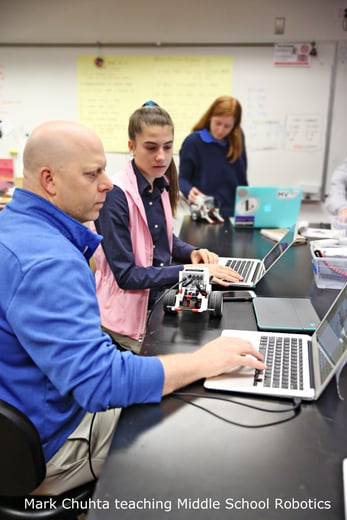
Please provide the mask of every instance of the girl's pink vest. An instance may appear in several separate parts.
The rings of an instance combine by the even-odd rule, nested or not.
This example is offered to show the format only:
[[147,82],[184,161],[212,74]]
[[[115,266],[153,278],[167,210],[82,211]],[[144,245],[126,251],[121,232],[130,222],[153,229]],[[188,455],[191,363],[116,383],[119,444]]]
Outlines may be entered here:
[[[106,259],[101,244],[96,251],[94,256],[96,268],[96,287],[101,316],[101,322],[103,326],[115,332],[141,341],[145,333],[149,294],[150,289],[124,290],[119,287]],[[136,265],[146,267],[151,266],[153,261],[153,244],[146,217],[145,209],[140,195],[138,191],[137,181],[130,160],[124,169],[112,177],[113,182],[123,190],[127,199],[129,210],[129,228]],[[172,252],[172,215],[168,192],[164,189],[161,197],[165,215],[170,248]]]

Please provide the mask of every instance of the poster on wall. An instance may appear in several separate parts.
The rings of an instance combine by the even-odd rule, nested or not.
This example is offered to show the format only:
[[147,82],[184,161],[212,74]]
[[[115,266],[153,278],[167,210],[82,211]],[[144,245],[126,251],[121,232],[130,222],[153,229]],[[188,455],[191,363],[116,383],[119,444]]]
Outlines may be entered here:
[[0,203],[5,202],[10,198],[13,189],[15,184],[14,179],[14,166],[13,159],[0,158]]
[[274,60],[273,62],[275,66],[302,66],[306,67],[310,66],[311,60],[311,55],[312,45],[308,43],[301,43],[297,44],[291,43],[287,43],[283,44],[276,44],[274,47]]
[[80,55],[77,59],[77,79],[78,113],[79,121],[94,129],[101,136],[106,152],[128,153],[127,127],[130,114],[148,100],[153,100],[168,111],[175,124],[175,152],[178,153],[180,145],[186,135],[190,133],[192,125],[197,121],[205,109],[222,93],[232,93],[232,56],[225,55],[104,55],[101,62],[96,66],[94,57],[90,55]]

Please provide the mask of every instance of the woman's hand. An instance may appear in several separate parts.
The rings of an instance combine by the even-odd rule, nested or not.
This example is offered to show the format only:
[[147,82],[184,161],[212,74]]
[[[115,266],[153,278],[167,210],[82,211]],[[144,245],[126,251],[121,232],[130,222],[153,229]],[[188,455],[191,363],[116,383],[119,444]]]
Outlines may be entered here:
[[202,196],[204,195],[200,190],[195,187],[192,187],[188,195],[188,200],[191,204],[195,204],[196,200],[196,199],[198,196]]

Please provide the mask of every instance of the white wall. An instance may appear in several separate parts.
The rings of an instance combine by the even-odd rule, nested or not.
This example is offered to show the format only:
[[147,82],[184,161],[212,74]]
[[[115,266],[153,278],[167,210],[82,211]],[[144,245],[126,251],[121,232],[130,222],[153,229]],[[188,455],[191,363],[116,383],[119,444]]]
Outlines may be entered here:
[[[342,28],[344,11],[347,7],[347,0],[214,0],[208,3],[197,0],[175,0],[169,3],[159,0],[138,0],[132,1],[116,0],[0,0],[0,60],[5,57],[7,45],[90,45],[92,52],[97,53],[99,45],[111,48],[118,45],[135,45],[142,44],[150,49],[154,45],[216,45],[241,43],[296,42],[306,41],[327,42],[337,42],[339,50],[335,69],[333,73],[331,125],[326,136],[326,169],[325,174],[328,186],[331,173],[347,154],[347,104],[344,99],[347,88],[347,32]],[[274,35],[274,17],[286,17],[285,35]],[[115,162],[123,163],[125,157],[121,156]]]
[[274,41],[274,17],[286,17],[286,28],[284,36],[276,36],[276,41],[300,40],[337,40],[346,38],[346,34],[342,29],[342,19],[343,9],[347,7],[346,0],[216,0],[205,2],[201,0],[175,0],[168,2],[161,0],[20,0],[0,0],[0,42],[15,43],[42,42],[76,43],[91,42],[150,43],[163,42],[208,43],[263,42]]

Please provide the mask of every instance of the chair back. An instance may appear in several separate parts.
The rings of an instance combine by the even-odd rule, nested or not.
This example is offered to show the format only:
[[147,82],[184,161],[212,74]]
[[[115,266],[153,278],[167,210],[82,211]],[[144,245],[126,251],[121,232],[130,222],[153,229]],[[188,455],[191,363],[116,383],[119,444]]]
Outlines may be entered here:
[[0,400],[0,496],[22,496],[31,492],[43,481],[46,473],[46,466],[40,438],[37,430],[33,423],[18,409],[4,401]]

